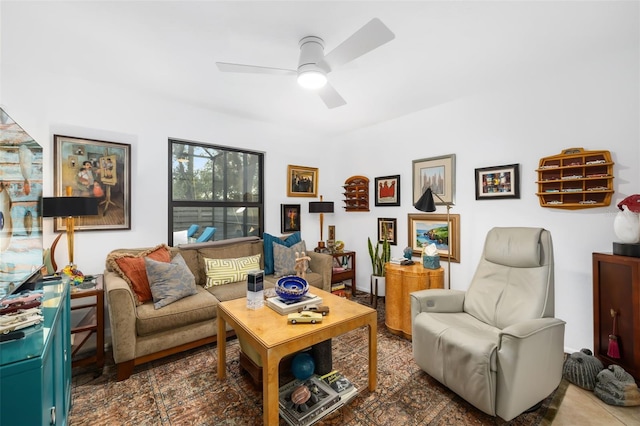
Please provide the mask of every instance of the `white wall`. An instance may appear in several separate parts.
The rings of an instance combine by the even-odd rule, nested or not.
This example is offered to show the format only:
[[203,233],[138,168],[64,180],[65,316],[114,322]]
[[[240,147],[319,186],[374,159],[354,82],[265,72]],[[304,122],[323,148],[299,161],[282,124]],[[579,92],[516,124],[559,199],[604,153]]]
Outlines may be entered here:
[[[327,222],[337,224],[336,237],[359,254],[358,287],[367,290],[371,268],[367,251],[367,237],[377,238],[377,217],[397,218],[399,244],[392,248],[392,256],[400,256],[408,243],[407,214],[420,213],[412,205],[412,160],[450,154],[456,154],[456,202],[450,213],[460,215],[461,235],[460,263],[451,263],[452,289],[466,289],[477,265],[487,231],[494,226],[531,226],[549,229],[554,240],[556,316],[567,321],[565,341],[569,353],[593,345],[591,252],[611,252],[614,238],[612,225],[617,202],[627,196],[639,192],[640,146],[638,93],[639,55],[637,50],[612,53],[608,58],[594,58],[590,62],[500,87],[351,134],[335,139],[336,146],[348,146],[351,154],[337,160],[341,173],[335,176],[334,191],[330,195],[335,201],[343,199],[340,186],[349,175],[365,175],[373,181],[376,176],[401,174],[401,207],[375,207],[372,201],[369,213],[338,213]],[[572,147],[582,147],[587,150],[610,150],[615,163],[614,204],[608,207],[577,210],[542,208],[535,193],[539,159]],[[521,199],[475,200],[474,168],[520,163]],[[437,212],[447,213],[443,205]]]
[[[124,92],[107,80],[95,86],[81,75],[61,75],[56,72],[55,59],[35,49],[44,34],[20,28],[37,28],[37,19],[52,19],[34,16],[34,20],[2,28],[2,63],[0,67],[0,105],[44,147],[45,196],[53,195],[53,134],[63,134],[132,144],[132,230],[76,233],[76,261],[87,274],[101,272],[106,254],[114,248],[150,246],[167,240],[167,138],[172,137],[266,151],[266,232],[277,234],[280,230],[280,203],[302,204],[302,231],[307,244],[312,248],[319,238],[317,217],[306,215],[308,199],[287,198],[285,188],[287,163],[320,168],[320,194],[336,203],[336,213],[325,215],[325,226],[335,224],[337,238],[345,241],[347,248],[358,251],[358,289],[368,290],[369,262],[366,246],[367,236],[376,238],[377,217],[397,217],[399,245],[392,249],[397,256],[407,243],[407,213],[417,213],[411,202],[411,160],[456,153],[456,203],[452,213],[461,215],[461,261],[452,265],[452,288],[465,289],[474,272],[488,228],[503,225],[542,226],[553,232],[556,263],[556,315],[567,321],[565,344],[569,352],[592,346],[591,252],[611,251],[612,225],[615,207],[575,210],[541,208],[535,194],[536,168],[541,157],[557,154],[568,147],[611,150],[615,163],[615,201],[640,190],[638,49],[619,51],[562,69],[551,69],[544,75],[524,76],[480,93],[331,140],[257,122],[235,118],[143,92]],[[375,207],[372,200],[370,213],[345,213],[342,208],[342,183],[351,175],[364,175],[370,177],[401,174],[401,207]],[[521,164],[521,198],[516,200],[475,201],[474,168],[513,163]],[[45,220],[45,247],[54,239],[51,220]],[[67,258],[62,243],[57,255],[59,264]]]

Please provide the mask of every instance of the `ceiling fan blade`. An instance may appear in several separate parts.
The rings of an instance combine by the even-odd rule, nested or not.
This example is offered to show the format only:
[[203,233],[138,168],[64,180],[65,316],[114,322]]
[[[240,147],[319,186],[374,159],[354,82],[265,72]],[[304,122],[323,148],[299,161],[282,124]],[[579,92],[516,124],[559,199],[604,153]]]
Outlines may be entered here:
[[355,59],[394,39],[396,35],[377,18],[374,18],[357,31],[351,36],[325,56],[323,60],[318,63],[319,66],[327,65],[331,69],[346,63]]
[[281,75],[296,75],[297,73],[295,70],[267,67],[240,64],[220,62],[216,62],[218,69],[223,72],[250,73],[264,74]]
[[335,88],[328,83],[326,83],[325,86],[318,90],[318,94],[326,105],[330,109],[342,106],[346,104],[346,101],[342,97],[335,89]]

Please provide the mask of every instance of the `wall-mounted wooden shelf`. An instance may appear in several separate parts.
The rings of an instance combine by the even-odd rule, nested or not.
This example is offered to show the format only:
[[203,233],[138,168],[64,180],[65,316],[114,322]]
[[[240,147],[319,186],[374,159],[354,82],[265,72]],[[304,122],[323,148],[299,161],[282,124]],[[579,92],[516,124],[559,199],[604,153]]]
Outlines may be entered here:
[[345,199],[344,201],[345,205],[344,207],[346,211],[369,211],[369,179],[363,176],[352,176],[345,181],[345,185],[343,185]]
[[537,194],[541,207],[546,207],[566,209],[579,209],[610,206],[613,191],[613,164],[609,151],[586,151],[582,148],[570,148],[564,150],[558,155],[542,158],[539,163],[538,174],[538,190]]

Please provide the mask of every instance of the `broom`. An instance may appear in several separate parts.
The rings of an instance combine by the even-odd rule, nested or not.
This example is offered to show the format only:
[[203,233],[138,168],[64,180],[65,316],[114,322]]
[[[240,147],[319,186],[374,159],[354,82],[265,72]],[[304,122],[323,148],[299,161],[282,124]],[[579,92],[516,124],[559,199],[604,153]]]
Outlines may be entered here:
[[619,359],[620,355],[618,342],[618,338],[616,335],[616,320],[618,312],[611,308],[610,312],[613,319],[613,327],[612,334],[609,335],[609,342],[607,354],[610,358]]

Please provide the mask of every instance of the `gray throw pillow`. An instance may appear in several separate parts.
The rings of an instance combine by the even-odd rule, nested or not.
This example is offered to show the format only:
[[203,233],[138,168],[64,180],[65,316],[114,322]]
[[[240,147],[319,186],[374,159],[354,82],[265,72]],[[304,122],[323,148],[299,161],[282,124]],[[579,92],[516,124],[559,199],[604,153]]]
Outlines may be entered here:
[[[306,251],[306,246],[304,240],[288,247],[273,242],[274,272],[274,276],[277,277],[296,274],[295,268],[296,252],[300,254]],[[311,272],[309,268],[307,268],[306,272]]]
[[188,267],[181,255],[177,254],[169,263],[156,261],[147,257],[144,258],[146,270],[154,303],[154,308],[159,309],[185,297],[196,294],[197,292],[194,276]]

